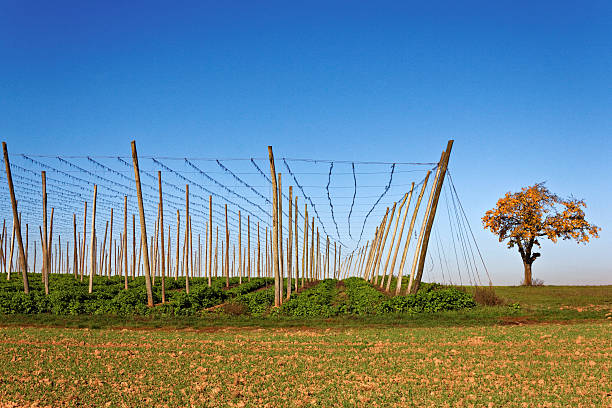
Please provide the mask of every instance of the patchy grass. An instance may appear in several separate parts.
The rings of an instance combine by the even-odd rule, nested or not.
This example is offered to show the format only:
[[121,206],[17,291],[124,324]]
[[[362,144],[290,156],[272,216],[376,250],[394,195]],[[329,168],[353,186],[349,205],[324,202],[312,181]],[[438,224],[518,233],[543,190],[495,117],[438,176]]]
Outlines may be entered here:
[[602,285],[600,286],[536,286],[532,287],[518,286],[494,286],[496,294],[511,303],[517,302],[525,308],[536,310],[567,309],[567,308],[577,310],[612,309],[612,285]]
[[208,407],[373,406],[581,407],[610,406],[612,402],[612,346],[609,321],[571,325],[550,324],[544,325],[432,328],[387,327],[384,331],[374,327],[340,328],[213,328],[205,330],[106,330],[4,327],[0,331],[0,406],[118,406],[133,407],[204,406]]
[[[516,407],[612,407],[612,286],[596,287],[495,287],[496,293],[513,306],[480,306],[472,309],[447,312],[369,316],[342,316],[329,319],[279,316],[255,317],[210,314],[202,316],[60,316],[48,314],[0,316],[0,407],[83,406],[155,407],[186,406],[221,407],[357,406]],[[343,284],[335,286],[343,292]]]

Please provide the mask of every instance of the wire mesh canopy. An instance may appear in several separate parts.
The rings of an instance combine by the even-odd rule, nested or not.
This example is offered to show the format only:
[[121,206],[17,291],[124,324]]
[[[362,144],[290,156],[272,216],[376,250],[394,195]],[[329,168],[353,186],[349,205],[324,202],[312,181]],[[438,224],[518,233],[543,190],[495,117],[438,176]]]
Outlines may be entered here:
[[[438,161],[392,162],[356,161],[281,157],[276,157],[282,217],[282,236],[287,239],[289,231],[289,187],[292,187],[292,206],[297,196],[297,208],[293,208],[293,217],[297,216],[298,252],[304,247],[304,223],[307,210],[309,215],[308,226],[317,229],[325,243],[327,238],[343,256],[338,262],[345,262],[372,241],[382,219],[412,190],[416,192],[423,183],[428,172],[435,172],[439,165]],[[205,247],[212,219],[212,233],[225,235],[227,205],[227,228],[233,244],[237,245],[238,234],[242,234],[241,246],[247,248],[246,238],[268,237],[265,231],[272,229],[272,185],[269,159],[260,157],[234,158],[172,157],[161,156],[139,156],[140,175],[144,209],[149,239],[157,239],[154,234],[159,213],[159,177],[163,191],[163,214],[164,224],[173,237],[179,227],[184,235],[184,216],[188,189],[189,210],[192,239],[200,238]],[[90,226],[94,186],[97,186],[96,243],[100,247],[113,211],[112,235],[107,238],[109,242],[118,241],[124,226],[124,201],[127,196],[128,241],[132,241],[132,230],[139,236],[140,230],[132,225],[133,219],[138,223],[138,206],[132,157],[120,154],[113,156],[40,155],[21,153],[10,155],[10,165],[22,228],[29,225],[28,250],[28,264],[34,267],[32,258],[34,245],[41,245],[37,229],[42,223],[42,171],[46,176],[47,207],[53,210],[53,242],[72,245],[74,230],[80,235],[84,220]],[[433,228],[426,272],[431,280],[450,283],[481,283],[480,272],[486,270],[449,173],[439,201],[447,211],[441,211]],[[0,184],[0,218],[6,221],[3,230],[4,255],[6,259],[13,216],[7,183]],[[422,206],[415,214],[417,224],[412,233],[414,243],[426,208]],[[255,245],[251,245],[249,256],[254,256]],[[5,181],[7,176],[3,162],[2,176]],[[399,212],[391,222],[399,223]],[[86,202],[90,206],[85,214]],[[402,235],[395,239],[399,244]]]

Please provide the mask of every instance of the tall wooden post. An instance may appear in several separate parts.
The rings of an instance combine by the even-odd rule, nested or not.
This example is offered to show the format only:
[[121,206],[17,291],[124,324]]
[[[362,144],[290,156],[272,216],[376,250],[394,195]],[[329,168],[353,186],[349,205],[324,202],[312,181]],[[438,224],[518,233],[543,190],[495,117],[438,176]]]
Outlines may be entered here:
[[[411,198],[413,194],[414,186],[414,181],[411,186],[411,187],[407,201],[405,210],[400,229],[396,247],[394,253],[389,274],[389,278],[387,282],[386,290],[389,291],[390,289],[390,285],[392,278],[394,274],[394,268],[396,263],[396,259],[401,242],[406,219],[411,202]],[[401,215],[401,211],[398,215],[398,220]]]
[[92,293],[93,289],[93,277],[95,273],[95,220],[96,214],[97,192],[97,185],[94,184],[94,190],[92,210],[91,234],[90,255],[89,281],[88,293]]
[[185,275],[185,287],[186,293],[189,293],[189,255],[188,257],[189,247],[190,230],[189,201],[189,186],[190,185],[186,184],[186,212],[185,217],[186,221],[185,238],[184,259],[185,259],[184,263]]
[[285,269],[283,241],[283,225],[282,198],[282,194],[281,173],[278,173],[278,224],[279,256],[280,282],[279,289],[280,303],[283,304],[283,280],[285,276],[284,269]]
[[140,220],[141,230],[141,236],[143,248],[143,257],[145,280],[147,296],[148,306],[153,308],[153,299],[152,290],[148,249],[146,227],[146,223],[143,202],[137,153],[135,140],[131,144],[135,175],[135,179],[137,190]]
[[243,273],[242,264],[242,255],[241,234],[241,211],[239,210],[239,224],[238,245],[239,252],[238,259],[238,266],[239,284],[242,284],[242,277]]
[[428,171],[422,185],[421,190],[419,194],[411,220],[403,253],[398,273],[398,277],[395,294],[396,296],[400,294],[402,283],[403,268],[404,268],[407,252],[411,239],[413,229],[420,206],[427,184],[429,176],[432,171]]
[[305,284],[305,278],[307,274],[308,268],[308,259],[307,261],[308,253],[308,230],[309,232],[308,217],[307,204],[305,203],[304,219],[303,238],[303,242],[302,265],[302,274],[301,287],[303,288]]
[[180,213],[178,209],[177,210],[177,232],[176,251],[176,255],[175,276],[175,281],[178,280],[180,264],[179,256],[180,242]]
[[[403,198],[397,211],[398,213],[396,220],[392,237],[384,268],[383,273],[383,280],[381,283],[381,289],[384,284],[384,279],[387,275],[387,269],[390,261],[393,248],[394,247],[397,230],[403,207],[407,199],[408,195],[406,193]],[[389,280],[390,282],[390,277]]]
[[250,282],[251,278],[251,257],[250,236],[250,215],[248,215],[247,218],[247,255],[248,253],[247,268],[248,279]]
[[416,293],[419,288],[425,263],[427,252],[429,239],[433,225],[437,208],[439,198],[442,188],[454,140],[449,140],[445,151],[439,165],[439,176],[432,188],[432,198],[431,205],[428,206],[425,231],[420,250],[419,259],[415,277],[412,285],[409,284],[409,293]]
[[98,275],[102,276],[105,264],[105,258],[104,258],[106,250],[106,241],[108,229],[108,225],[109,223],[110,222],[106,221],[105,231],[104,236],[100,259],[100,263]]
[[27,268],[25,258],[25,252],[22,239],[21,230],[21,225],[17,208],[17,202],[15,196],[13,183],[7,148],[6,142],[2,142],[3,150],[7,178],[13,213],[14,225],[16,225],[15,232],[17,238],[20,257],[24,290],[25,293],[29,293],[29,284],[26,270]]
[[279,257],[279,228],[278,209],[279,207],[278,198],[277,177],[275,169],[274,157],[273,155],[272,146],[268,146],[269,157],[271,173],[273,204],[273,241],[272,245],[273,255],[273,262],[275,286],[275,307],[279,307],[281,304],[281,289]]
[[134,280],[136,275],[136,243],[135,222],[135,214],[132,214],[132,227],[133,225],[132,232],[132,280]]
[[84,205],[83,236],[81,253],[80,258],[81,265],[80,268],[80,281],[83,282],[84,275],[86,266],[85,263],[85,257],[86,235],[86,230],[87,208],[87,202],[85,201]]
[[229,232],[228,219],[227,204],[225,204],[225,220],[226,234],[225,255],[225,270],[226,284],[226,288],[229,288]]
[[78,254],[77,249],[78,245],[76,227],[76,215],[77,214],[73,213],[73,270],[74,278],[77,279],[78,273]]
[[109,278],[110,278],[112,262],[112,256],[113,250],[112,252],[113,234],[113,208],[111,208],[110,217],[110,228],[109,249],[108,247],[109,254],[107,276]]
[[124,198],[124,220],[123,239],[124,255],[123,253],[124,275],[124,289],[127,290],[128,288],[128,250],[127,227],[127,194]]
[[298,234],[298,198],[296,194],[295,201],[295,205],[294,228],[295,244],[294,242],[295,250],[295,272],[294,289],[297,293],[298,289],[299,269],[299,257]]
[[[386,242],[390,228],[393,222],[394,217],[397,204],[397,202],[394,202],[389,220],[387,223],[380,252],[379,260],[376,266],[376,274],[378,277],[379,273],[380,267],[382,263],[382,258],[384,254]],[[381,289],[384,285],[384,283],[386,276],[386,269],[385,269],[381,278],[380,285]],[[393,246],[391,243],[391,249]],[[392,250],[389,250],[389,254],[390,252]]]
[[43,215],[43,231],[44,233],[42,239],[43,259],[42,278],[44,286],[45,296],[49,294],[48,264],[49,256],[48,240],[47,217],[47,204],[46,181],[46,172],[42,170],[41,174],[42,182],[42,193]]
[[212,212],[212,195],[209,195],[209,233],[208,238],[209,236],[208,247],[208,286],[210,287],[212,283],[212,237],[213,233]]
[[161,284],[162,304],[166,303],[165,302],[165,274],[166,270],[165,265],[165,254],[164,235],[163,212],[163,199],[162,190],[161,171],[158,171],[158,183],[159,195],[160,217],[160,225],[159,229],[161,233],[160,232],[161,243],[160,241],[161,249]]
[[258,221],[257,223],[257,278],[260,278],[261,274],[261,260],[260,241],[260,226]]
[[287,294],[286,298],[290,300],[292,285],[292,226],[292,206],[293,202],[292,199],[292,186],[289,186],[289,197],[288,220],[288,231],[287,254]]

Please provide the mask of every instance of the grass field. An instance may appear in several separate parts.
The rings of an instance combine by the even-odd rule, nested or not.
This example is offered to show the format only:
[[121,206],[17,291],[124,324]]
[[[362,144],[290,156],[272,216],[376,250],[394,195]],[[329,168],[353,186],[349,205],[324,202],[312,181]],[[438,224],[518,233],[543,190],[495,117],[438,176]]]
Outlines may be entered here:
[[501,307],[478,307],[472,310],[396,317],[317,319],[189,318],[155,319],[151,318],[123,319],[98,316],[0,316],[4,324],[0,331],[0,407],[33,406],[209,406],[214,407],[353,406],[594,407],[612,407],[612,286],[593,287],[496,287],[497,293],[512,303],[519,302],[520,309]]

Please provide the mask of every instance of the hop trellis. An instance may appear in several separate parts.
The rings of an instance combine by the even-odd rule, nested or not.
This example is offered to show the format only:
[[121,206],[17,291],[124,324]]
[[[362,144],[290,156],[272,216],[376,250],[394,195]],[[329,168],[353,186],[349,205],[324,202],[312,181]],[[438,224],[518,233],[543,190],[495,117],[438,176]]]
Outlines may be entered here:
[[[304,203],[315,220],[315,228],[321,230],[324,243],[327,239],[345,249],[339,262],[352,267],[353,272],[365,267],[366,249],[362,241],[365,236],[371,238],[387,210],[402,198],[411,185],[417,190],[424,180],[425,173],[438,168],[439,162],[376,162],[309,159],[280,157],[284,167],[291,177],[284,180],[280,196],[284,200],[282,216],[288,218],[288,186],[295,185],[294,194],[299,197],[300,205],[292,210],[297,221],[298,251],[304,246]],[[272,231],[272,183],[268,175],[268,158],[217,158],[145,156],[140,158],[141,181],[148,233],[153,234],[159,202],[158,172],[162,172],[164,224],[174,230],[182,228],[175,220],[185,212],[186,188],[188,184],[192,234],[204,241],[210,230],[210,211],[215,237],[219,228],[222,237],[226,227],[225,208],[227,204],[227,228],[234,246],[240,232],[253,238]],[[85,202],[92,203],[93,185],[97,185],[97,226],[110,219],[111,210],[115,211],[115,230],[109,240],[117,240],[122,228],[123,199],[127,197],[129,221],[138,213],[133,165],[129,156],[99,156],[37,155],[25,153],[10,155],[11,167],[22,225],[29,224],[34,232],[41,222],[41,172],[46,171],[48,207],[55,209],[53,233],[68,243],[72,238],[74,216],[80,226],[92,214],[84,212]],[[488,272],[469,226],[455,187],[449,173],[449,181],[444,185],[443,199],[448,215],[447,235],[436,225],[433,231],[433,243],[426,274],[440,273],[442,281],[463,283],[462,270],[469,284],[481,284],[480,271]],[[12,219],[8,188],[5,183],[0,183],[1,216],[9,225]],[[10,228],[5,228],[2,240],[6,248]],[[288,222],[282,224],[284,238],[288,236]],[[329,262],[329,249],[318,248]],[[28,242],[29,246],[36,245],[37,237],[35,233]],[[134,225],[129,225],[128,234],[131,240]],[[6,180],[6,172],[2,166],[2,177]],[[360,232],[358,236],[353,234],[356,227]],[[363,257],[358,266],[357,256]],[[254,244],[249,255],[253,257]],[[453,255],[455,268],[451,269]],[[386,245],[378,243],[384,251]],[[212,196],[212,208],[208,207]]]

